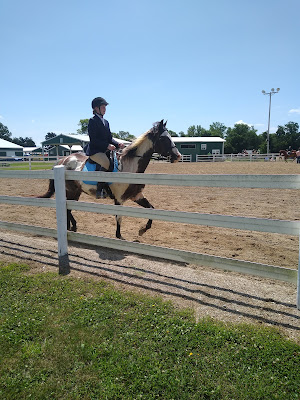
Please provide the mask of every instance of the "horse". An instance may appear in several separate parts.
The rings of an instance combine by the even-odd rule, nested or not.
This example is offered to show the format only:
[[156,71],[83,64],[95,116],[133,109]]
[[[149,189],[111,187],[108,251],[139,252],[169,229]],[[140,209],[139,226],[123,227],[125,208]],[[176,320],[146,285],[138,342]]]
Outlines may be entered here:
[[[122,151],[119,160],[119,172],[144,173],[154,152],[164,157],[169,157],[171,163],[178,162],[182,156],[176,147],[166,127],[167,122],[162,121],[154,123],[152,128],[139,137]],[[145,208],[154,208],[152,204],[145,198],[142,192],[145,186],[144,184],[110,183],[108,193],[115,205],[123,205],[125,201],[130,200]],[[96,182],[89,182],[68,180],[66,183],[66,199],[78,201],[82,192],[86,193],[92,197],[96,197]],[[84,153],[75,153],[60,159],[57,165],[64,165],[67,170],[82,171],[89,159]],[[67,209],[67,229],[76,232],[77,228],[76,220],[72,214],[72,210]],[[54,180],[50,179],[47,192],[37,198],[50,198],[55,194]],[[123,239],[121,232],[121,223],[122,217],[116,215],[116,238]],[[152,221],[150,218],[144,227],[139,229],[140,236],[152,227]]]
[[296,150],[291,150],[289,154],[286,150],[280,150],[279,153],[280,156],[285,158],[284,159],[287,163],[288,158],[290,158],[294,161],[297,157],[296,152]]

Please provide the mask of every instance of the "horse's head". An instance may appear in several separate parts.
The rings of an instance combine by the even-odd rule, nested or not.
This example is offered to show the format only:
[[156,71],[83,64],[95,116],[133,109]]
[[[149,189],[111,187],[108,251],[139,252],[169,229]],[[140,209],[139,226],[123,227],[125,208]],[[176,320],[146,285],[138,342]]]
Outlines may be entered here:
[[153,141],[154,145],[154,152],[158,153],[165,157],[170,156],[171,163],[173,163],[180,160],[181,156],[180,152],[179,152],[174,143],[166,127],[167,122],[162,121],[155,123],[151,131],[151,135],[150,136]]

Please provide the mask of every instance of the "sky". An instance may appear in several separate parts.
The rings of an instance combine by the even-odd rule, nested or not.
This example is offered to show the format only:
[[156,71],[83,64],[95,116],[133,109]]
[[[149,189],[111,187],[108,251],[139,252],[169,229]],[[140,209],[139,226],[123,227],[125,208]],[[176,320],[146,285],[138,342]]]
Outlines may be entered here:
[[285,125],[290,121],[300,123],[300,22],[300,0],[111,0],[107,1],[81,0],[13,0],[0,0],[0,122],[7,127],[14,137],[31,137],[39,146],[48,132],[69,134],[78,132],[80,120],[92,117],[91,100],[99,96],[104,97],[109,104],[105,117],[109,121],[112,132],[126,131],[137,137],[152,127],[152,123],[161,119],[168,120],[168,128],[175,132],[186,131],[192,125],[200,125],[207,130],[212,122],[220,122],[231,128],[239,121],[254,126],[258,134],[268,129],[269,96],[262,95],[262,89],[269,93],[272,88],[280,88],[279,92],[272,96],[270,132],[275,132],[279,125]]

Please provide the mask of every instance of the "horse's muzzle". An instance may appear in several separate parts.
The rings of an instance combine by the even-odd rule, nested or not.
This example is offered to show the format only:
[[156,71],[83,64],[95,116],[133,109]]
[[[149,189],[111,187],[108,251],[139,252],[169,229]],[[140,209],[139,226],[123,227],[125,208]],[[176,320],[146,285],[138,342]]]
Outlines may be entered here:
[[173,163],[178,162],[181,158],[181,153],[176,149],[178,151],[173,152],[175,151],[172,152],[170,159],[171,163]]

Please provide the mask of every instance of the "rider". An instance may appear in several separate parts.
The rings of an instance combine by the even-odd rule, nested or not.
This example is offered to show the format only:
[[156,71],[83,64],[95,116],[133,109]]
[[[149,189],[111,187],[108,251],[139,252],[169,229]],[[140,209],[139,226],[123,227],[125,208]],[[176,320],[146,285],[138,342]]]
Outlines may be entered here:
[[[104,98],[100,97],[95,97],[92,102],[92,106],[94,117],[89,119],[88,128],[88,133],[90,138],[90,142],[86,149],[86,153],[90,158],[93,161],[97,164],[96,170],[101,171],[108,171],[110,163],[107,153],[109,156],[109,151],[125,147],[122,143],[117,142],[112,136],[108,121],[103,118],[106,111],[106,107],[108,104]],[[97,187],[96,198],[104,197],[101,193],[105,185],[103,182],[98,182]]]

